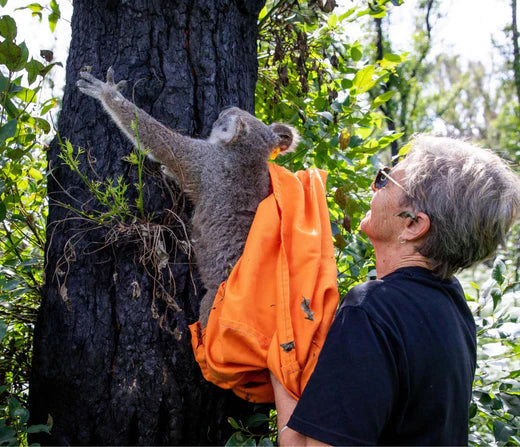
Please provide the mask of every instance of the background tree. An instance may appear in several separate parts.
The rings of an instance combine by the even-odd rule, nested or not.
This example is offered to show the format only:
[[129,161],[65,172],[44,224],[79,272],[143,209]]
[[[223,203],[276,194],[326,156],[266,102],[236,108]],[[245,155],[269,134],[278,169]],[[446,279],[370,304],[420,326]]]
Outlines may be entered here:
[[418,4],[415,14],[415,29],[412,34],[413,49],[405,55],[398,55],[394,53],[392,43],[389,36],[389,29],[392,25],[391,19],[392,15],[399,16],[399,8],[387,15],[384,6],[380,5],[374,16],[375,37],[371,52],[375,60],[386,66],[393,68],[393,72],[381,91],[374,90],[372,94],[381,94],[386,93],[392,96],[389,100],[379,106],[385,117],[386,125],[389,131],[402,133],[401,139],[393,142],[391,146],[391,155],[396,157],[400,145],[405,144],[413,133],[425,130],[417,119],[423,105],[421,101],[423,86],[431,71],[431,64],[427,61],[432,45],[432,33],[433,25],[438,16],[439,1],[435,0],[422,0]]
[[[30,405],[32,420],[44,423],[51,414],[53,421],[52,439],[42,439],[45,443],[104,445],[166,444],[171,445],[223,444],[230,435],[227,417],[238,412],[242,417],[252,411],[245,402],[203,380],[192,353],[187,325],[195,321],[202,291],[192,259],[184,222],[188,222],[189,204],[158,176],[156,167],[147,164],[143,173],[138,156],[123,161],[132,151],[131,145],[94,101],[79,93],[74,84],[80,69],[88,64],[99,78],[113,65],[119,79],[130,79],[129,90],[136,104],[170,127],[196,137],[206,137],[221,108],[232,104],[253,112],[257,64],[256,54],[257,18],[264,1],[148,0],[129,2],[75,0],[72,21],[72,33],[63,105],[58,124],[59,137],[49,148],[49,211],[45,267],[46,281],[35,336],[32,380],[30,384]],[[64,153],[58,140],[71,142]],[[76,165],[78,176],[69,170]],[[60,154],[70,163],[65,166]]]

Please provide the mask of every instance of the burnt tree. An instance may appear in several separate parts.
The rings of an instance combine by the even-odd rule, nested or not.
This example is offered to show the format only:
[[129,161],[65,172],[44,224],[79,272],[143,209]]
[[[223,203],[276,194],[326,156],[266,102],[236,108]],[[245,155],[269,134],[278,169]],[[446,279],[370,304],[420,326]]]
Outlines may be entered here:
[[[157,166],[146,161],[144,179],[144,208],[148,221],[141,219],[100,225],[84,217],[100,207],[81,179],[59,159],[60,146],[56,140],[49,150],[49,211],[44,295],[36,328],[32,379],[29,387],[32,423],[44,423],[51,414],[54,424],[51,437],[36,439],[44,444],[99,445],[170,445],[223,444],[233,430],[227,423],[227,416],[246,417],[252,406],[204,381],[194,360],[187,325],[197,320],[198,306],[202,291],[183,225],[189,221],[190,205],[161,177]],[[161,122],[187,135],[205,137],[222,107],[234,105],[253,112],[257,65],[256,55],[257,17],[266,0],[74,0],[71,46],[67,66],[67,80],[58,127],[60,139],[86,151],[80,156],[80,169],[91,179],[123,178],[130,186],[138,182],[136,168],[123,159],[133,148],[96,101],[80,93],[75,86],[80,68],[91,65],[93,74],[102,79],[111,65],[119,79],[129,80],[126,96]],[[131,204],[138,195],[133,185],[127,192]]]

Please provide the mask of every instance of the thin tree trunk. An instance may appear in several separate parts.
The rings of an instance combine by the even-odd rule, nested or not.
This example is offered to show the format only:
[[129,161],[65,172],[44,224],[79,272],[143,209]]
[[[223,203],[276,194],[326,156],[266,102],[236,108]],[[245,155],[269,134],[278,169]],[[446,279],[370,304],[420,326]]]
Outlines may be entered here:
[[[388,130],[391,132],[395,132],[396,129],[394,108],[391,100],[385,104],[381,104],[380,108],[384,115]],[[384,38],[381,18],[374,18],[375,22],[377,38],[376,39],[377,60],[382,60],[384,56]],[[398,152],[398,142],[394,140],[391,144],[391,155],[392,159],[397,156]],[[387,82],[385,88],[385,92],[389,91],[391,87],[389,82]]]
[[518,102],[518,114],[520,117],[520,59],[519,38],[519,34],[517,22],[517,0],[512,0],[512,28],[513,50],[514,50],[513,59],[514,77],[515,83]]
[[[33,371],[30,387],[30,406],[33,423],[45,423],[49,414],[55,422],[51,438],[39,438],[38,442],[65,445],[222,445],[233,430],[226,421],[229,416],[246,418],[252,406],[204,381],[194,360],[187,326],[196,320],[199,300],[203,291],[187,247],[185,229],[191,207],[164,182],[152,162],[146,165],[144,196],[145,213],[152,217],[149,230],[132,221],[118,226],[98,225],[81,218],[67,206],[89,213],[98,206],[79,178],[58,158],[59,146],[55,141],[49,152],[49,209],[44,296],[35,333]],[[92,180],[122,177],[131,185],[137,183],[137,169],[121,159],[132,151],[131,145],[93,99],[79,93],[75,86],[79,70],[87,64],[101,78],[112,65],[118,79],[130,80],[126,95],[164,124],[190,135],[206,136],[221,108],[232,104],[253,112],[257,65],[256,54],[257,16],[266,0],[133,0],[74,0],[71,46],[67,66],[67,82],[58,126],[60,137],[85,150],[80,167]],[[166,266],[154,263],[165,251],[168,255]],[[138,194],[132,186],[128,192],[132,204]],[[148,258],[143,258],[144,243],[148,243]]]

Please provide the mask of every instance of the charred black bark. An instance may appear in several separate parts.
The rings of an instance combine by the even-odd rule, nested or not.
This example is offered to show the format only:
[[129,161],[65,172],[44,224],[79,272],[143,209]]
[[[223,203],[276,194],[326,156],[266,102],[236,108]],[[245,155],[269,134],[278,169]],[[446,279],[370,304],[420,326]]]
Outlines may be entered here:
[[[38,438],[44,444],[99,445],[171,445],[224,444],[232,429],[227,422],[228,415],[248,415],[252,406],[204,381],[193,358],[187,325],[195,321],[202,291],[193,261],[179,240],[185,239],[183,224],[189,220],[189,205],[174,197],[158,175],[145,174],[145,212],[174,233],[164,231],[164,248],[169,254],[169,264],[159,272],[142,259],[142,244],[135,233],[82,220],[66,206],[87,211],[98,206],[77,175],[64,166],[58,157],[59,145],[53,144],[49,153],[49,208],[45,290],[36,330],[32,378],[30,385],[30,406],[33,423],[44,423],[50,413],[54,423],[52,438]],[[74,0],[72,33],[63,106],[58,125],[60,138],[86,150],[81,167],[90,177],[115,178],[122,175],[129,184],[137,183],[137,170],[121,158],[131,152],[131,145],[94,100],[80,93],[74,85],[80,68],[89,65],[97,77],[103,77],[108,67],[113,65],[117,78],[130,80],[127,96],[133,96],[136,104],[170,127],[193,136],[206,136],[221,108],[232,104],[253,112],[257,65],[256,57],[257,15],[266,0],[109,0]],[[153,280],[162,272],[161,282]]]

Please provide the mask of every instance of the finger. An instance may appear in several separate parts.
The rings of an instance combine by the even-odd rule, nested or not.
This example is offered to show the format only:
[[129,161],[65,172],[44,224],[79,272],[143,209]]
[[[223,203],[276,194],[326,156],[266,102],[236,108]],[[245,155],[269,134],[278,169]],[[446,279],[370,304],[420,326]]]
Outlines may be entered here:
[[126,86],[127,85],[127,81],[126,80],[122,80],[118,82],[116,86],[117,91],[121,92]]
[[107,83],[112,84],[114,84],[114,71],[112,67],[109,67],[107,71],[107,76],[106,74],[107,82]]
[[92,87],[92,84],[82,80],[77,80],[76,85],[81,92],[90,96],[95,96],[99,95],[99,90],[95,88]]
[[79,76],[89,82],[93,84],[102,84],[102,81],[99,80],[93,76],[93,75],[86,71],[80,71]]

